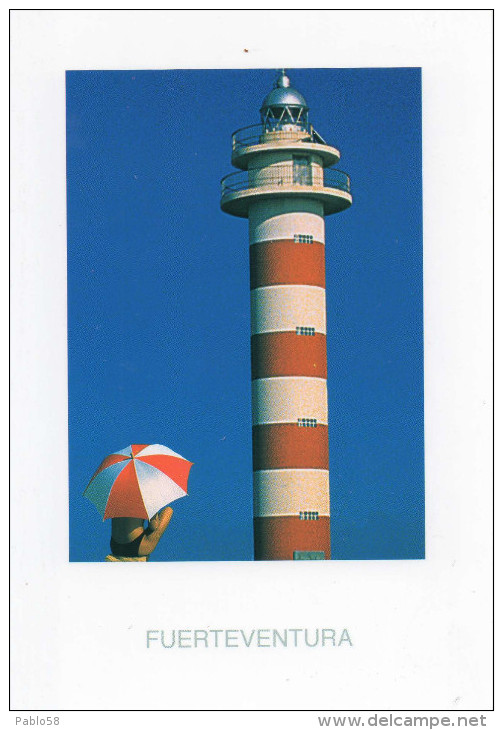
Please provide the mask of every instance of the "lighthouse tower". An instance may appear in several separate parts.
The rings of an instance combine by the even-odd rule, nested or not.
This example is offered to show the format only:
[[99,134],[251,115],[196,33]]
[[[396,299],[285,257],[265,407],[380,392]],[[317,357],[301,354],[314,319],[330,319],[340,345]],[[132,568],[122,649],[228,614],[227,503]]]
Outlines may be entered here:
[[352,202],[348,175],[330,166],[339,163],[340,152],[325,142],[309,123],[307,103],[282,70],[261,108],[261,124],[240,129],[232,135],[232,164],[240,170],[223,178],[221,204],[223,212],[249,219],[250,260],[254,517],[255,560],[330,559],[330,527],[325,282],[325,216],[348,208]]

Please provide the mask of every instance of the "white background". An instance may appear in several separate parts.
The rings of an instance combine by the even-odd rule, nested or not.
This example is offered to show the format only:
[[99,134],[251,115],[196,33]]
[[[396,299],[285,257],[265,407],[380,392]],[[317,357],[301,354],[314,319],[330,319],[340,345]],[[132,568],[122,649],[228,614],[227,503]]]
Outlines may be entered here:
[[[316,715],[343,710],[434,710],[470,712],[490,710],[492,694],[491,545],[491,345],[491,288],[492,224],[491,177],[492,19],[490,11],[29,11],[12,12],[12,314],[13,318],[12,447],[12,709],[19,715],[81,709],[126,709],[314,710],[309,714],[219,714],[219,727],[318,727]],[[65,143],[65,69],[273,68],[298,67],[420,66],[423,70],[425,354],[427,557],[426,561],[373,562],[68,564]],[[354,648],[278,650],[256,649],[145,651],[145,631],[149,628],[347,627],[354,642]],[[115,724],[120,719],[110,714],[65,713],[64,727]],[[206,715],[159,716],[159,722],[187,728],[209,719]],[[132,727],[156,718],[133,713],[120,718],[121,727]]]

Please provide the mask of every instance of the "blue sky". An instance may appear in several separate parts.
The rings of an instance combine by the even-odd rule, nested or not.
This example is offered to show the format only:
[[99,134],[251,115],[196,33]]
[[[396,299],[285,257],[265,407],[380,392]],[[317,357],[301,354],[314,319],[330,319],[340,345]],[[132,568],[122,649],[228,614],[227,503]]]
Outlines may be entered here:
[[[276,76],[275,70],[67,72],[68,284],[70,511],[70,560],[101,561],[108,550],[110,526],[81,494],[104,455],[133,443],[163,443],[193,461],[188,497],[173,503],[174,517],[151,560],[250,560],[253,556],[248,243],[247,222],[220,212],[220,178],[231,171],[231,132],[259,121],[259,109]],[[333,559],[403,559],[424,557],[423,348],[422,307],[421,80],[420,69],[290,69],[291,82],[306,97],[315,129],[342,152],[339,167],[351,176],[354,204],[348,211],[326,218],[326,244],[332,555]]]

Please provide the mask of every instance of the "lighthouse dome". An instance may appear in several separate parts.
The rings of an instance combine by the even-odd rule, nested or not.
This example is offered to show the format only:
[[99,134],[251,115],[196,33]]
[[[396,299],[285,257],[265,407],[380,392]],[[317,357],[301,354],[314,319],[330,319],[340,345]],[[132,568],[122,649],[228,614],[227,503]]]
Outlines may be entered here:
[[261,108],[261,112],[265,112],[269,107],[292,107],[308,109],[306,100],[300,92],[290,86],[290,80],[283,70],[276,81],[275,86],[272,90],[265,98]]
[[265,98],[260,110],[263,127],[266,132],[277,131],[299,131],[306,130],[308,125],[308,107],[303,95],[290,85],[290,81],[283,68],[275,83],[274,87]]

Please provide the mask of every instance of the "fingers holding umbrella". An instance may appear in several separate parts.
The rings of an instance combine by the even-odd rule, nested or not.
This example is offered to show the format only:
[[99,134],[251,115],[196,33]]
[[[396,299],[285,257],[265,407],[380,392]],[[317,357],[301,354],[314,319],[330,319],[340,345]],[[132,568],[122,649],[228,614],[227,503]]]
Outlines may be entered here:
[[148,530],[153,532],[158,530],[162,527],[164,532],[172,517],[173,513],[173,509],[167,505],[154,515],[149,522]]
[[154,550],[165,531],[173,515],[172,507],[166,506],[149,521],[149,526],[145,532],[140,547],[139,555],[148,555]]

